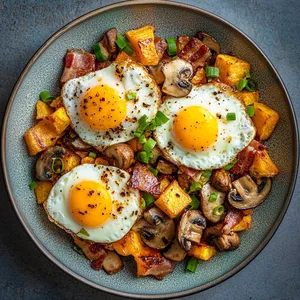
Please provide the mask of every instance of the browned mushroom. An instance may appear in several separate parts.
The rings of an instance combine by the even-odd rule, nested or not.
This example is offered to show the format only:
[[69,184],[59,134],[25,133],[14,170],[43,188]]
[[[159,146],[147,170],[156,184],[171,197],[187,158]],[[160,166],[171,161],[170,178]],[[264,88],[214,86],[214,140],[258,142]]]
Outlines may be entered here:
[[62,141],[65,146],[71,149],[79,151],[89,151],[92,147],[86,143],[79,137],[77,135],[74,131],[70,131],[63,137]]
[[192,242],[196,244],[200,244],[200,240],[202,235],[203,229],[207,228],[206,227],[206,220],[203,216],[200,211],[194,210],[187,210],[186,212],[182,214],[178,227],[178,233],[177,235],[179,244],[185,251],[189,251],[191,249],[192,243]]
[[249,175],[246,175],[236,180],[232,184],[234,188],[228,193],[228,200],[230,204],[234,207],[238,209],[249,209],[254,208],[261,204],[267,197],[271,189],[272,184],[272,180],[269,178],[265,178],[259,186],[257,185]]
[[226,192],[230,190],[231,186],[231,181],[229,173],[225,170],[224,169],[220,169],[214,171],[211,178],[212,185],[217,189],[222,192]]
[[156,145],[152,150],[152,156],[149,160],[150,165],[151,164],[154,164],[156,162],[160,155],[161,156],[162,156],[162,152]]
[[152,76],[154,80],[155,80],[157,84],[162,84],[165,80],[165,76],[162,69],[165,64],[171,60],[169,59],[162,59],[157,66],[151,66],[147,67],[147,68],[149,72]]
[[122,143],[118,143],[120,144],[115,144],[110,146],[105,149],[104,154],[107,158],[112,159],[112,164],[117,167],[123,169],[128,169],[134,161],[134,153],[132,149],[129,145]]
[[157,164],[156,169],[159,172],[163,174],[167,174],[171,175],[172,173],[176,172],[177,168],[174,164],[165,160],[161,159],[160,159]]
[[137,221],[132,230],[138,231],[141,235],[143,242],[147,245],[152,248],[159,249],[163,249],[168,246],[173,239],[175,235],[176,230],[174,221],[166,215],[158,208],[154,206],[145,212],[144,213],[144,219]]
[[162,253],[164,257],[165,257],[170,260],[176,262],[180,262],[184,260],[187,253],[184,249],[182,249],[178,242],[177,238],[175,238],[170,246]]
[[109,29],[111,30],[106,31],[103,37],[99,43],[100,48],[104,56],[108,59],[110,59],[112,55],[116,52],[117,48],[115,43],[117,39],[117,29],[115,28]]
[[164,86],[163,84],[162,90],[164,93],[170,95],[174,97],[183,97],[189,94],[192,88],[192,85],[190,81],[192,79],[193,71],[192,65],[188,62],[182,59],[178,58],[165,64],[162,69],[165,77]]
[[220,192],[213,187],[210,183],[206,183],[202,188],[200,195],[201,197],[201,203],[202,211],[205,217],[210,221],[214,223],[217,223],[223,219],[225,215],[218,210],[217,208],[221,206],[224,202],[226,197],[225,193],[221,192]]
[[123,261],[115,251],[107,251],[107,254],[103,261],[102,266],[106,273],[110,275],[115,274],[122,270],[123,266]]

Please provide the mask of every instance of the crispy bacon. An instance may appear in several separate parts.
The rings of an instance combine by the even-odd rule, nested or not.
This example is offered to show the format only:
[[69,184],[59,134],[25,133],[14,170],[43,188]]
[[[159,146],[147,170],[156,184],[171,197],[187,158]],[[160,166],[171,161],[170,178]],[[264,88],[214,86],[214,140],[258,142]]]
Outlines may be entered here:
[[160,185],[158,180],[153,174],[145,165],[138,163],[137,162],[134,166],[132,171],[131,184],[132,187],[148,193],[156,195],[160,194]]
[[164,55],[165,51],[166,51],[168,46],[165,40],[159,37],[155,37],[154,41],[155,45],[156,51],[159,57],[159,60],[161,60]]
[[61,82],[64,83],[71,79],[79,77],[84,75],[95,70],[95,57],[94,55],[83,50],[69,49],[65,57],[65,67],[61,78]]
[[177,49],[179,53],[182,49],[183,51],[183,49],[189,41],[190,40],[189,36],[185,35],[181,36],[178,36],[177,39],[176,43],[177,45]]
[[183,165],[179,165],[181,166],[178,166],[179,170],[184,173],[190,177],[195,181],[198,181],[199,177],[201,173],[200,171],[187,167]]
[[97,71],[103,69],[107,67],[112,63],[110,62],[102,62],[96,61],[95,64],[95,71]]
[[229,234],[234,227],[241,222],[244,216],[244,215],[243,211],[236,209],[232,207],[228,212],[226,215],[222,228],[222,232],[226,234]]

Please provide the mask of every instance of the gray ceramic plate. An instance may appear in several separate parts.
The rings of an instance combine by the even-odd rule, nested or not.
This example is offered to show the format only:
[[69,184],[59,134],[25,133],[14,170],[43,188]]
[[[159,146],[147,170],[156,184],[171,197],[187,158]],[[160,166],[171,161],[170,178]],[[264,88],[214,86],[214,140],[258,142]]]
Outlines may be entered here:
[[[281,221],[290,201],[296,178],[298,162],[298,140],[296,122],[291,103],[284,86],[277,73],[262,52],[239,30],[218,17],[199,9],[180,4],[160,1],[138,1],[121,3],[99,9],[77,19],[61,29],[42,46],[30,61],[19,79],[11,96],[4,122],[2,141],[2,156],[6,183],[14,207],[27,232],[43,253],[58,266],[74,277],[101,290],[120,295],[138,298],[163,298],[181,296],[201,291],[226,279],[247,265],[263,248],[271,238]],[[28,185],[32,181],[34,160],[28,156],[23,139],[24,132],[35,123],[33,119],[36,100],[41,90],[49,90],[55,95],[58,91],[58,81],[63,67],[62,60],[68,47],[90,49],[102,33],[111,27],[115,27],[124,32],[129,29],[141,26],[148,23],[154,24],[158,36],[169,37],[184,34],[192,35],[200,29],[213,35],[220,43],[224,52],[230,52],[252,63],[252,72],[259,83],[261,94],[261,100],[280,112],[281,120],[271,140],[267,143],[271,156],[282,171],[275,181],[272,192],[266,202],[255,211],[253,227],[250,231],[241,234],[241,247],[233,252],[219,254],[208,262],[201,262],[196,274],[184,273],[185,263],[177,265],[174,273],[168,276],[162,282],[151,278],[136,279],[135,274],[135,263],[129,259],[124,270],[113,276],[109,276],[104,272],[98,272],[91,269],[87,260],[75,253],[71,248],[71,241],[68,235],[48,221],[43,209],[36,205],[34,194],[29,190]]]

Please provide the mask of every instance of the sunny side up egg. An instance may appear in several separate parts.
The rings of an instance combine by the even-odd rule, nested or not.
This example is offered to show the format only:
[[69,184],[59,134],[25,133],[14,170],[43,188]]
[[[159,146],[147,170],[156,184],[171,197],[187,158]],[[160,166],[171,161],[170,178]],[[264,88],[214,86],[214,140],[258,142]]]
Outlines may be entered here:
[[80,235],[80,237],[94,242],[109,243],[119,240],[128,232],[140,215],[140,195],[138,191],[130,187],[127,183],[130,177],[128,173],[115,167],[89,164],[86,164],[76,167],[61,177],[53,187],[47,200],[44,204],[49,220],[65,230],[74,234],[78,234],[84,228],[88,235]]
[[[238,152],[244,148],[252,141],[255,136],[255,128],[245,109],[244,105],[237,99],[233,92],[229,92],[222,84],[212,83],[193,88],[189,95],[184,98],[168,98],[159,109],[170,119],[167,123],[157,128],[154,134],[158,145],[168,159],[178,165],[183,165],[200,170],[220,168],[228,164],[234,159]],[[231,121],[227,119],[227,113],[235,113],[236,120]]]
[[[64,86],[62,92],[63,103],[70,118],[72,127],[76,131],[83,141],[101,150],[106,147],[116,143],[125,142],[133,138],[133,134],[139,125],[137,120],[145,114],[150,120],[155,116],[160,104],[161,93],[156,83],[143,66],[137,63],[127,61],[122,63],[113,63],[106,68],[69,81]],[[128,100],[126,95],[135,95],[135,100]]]

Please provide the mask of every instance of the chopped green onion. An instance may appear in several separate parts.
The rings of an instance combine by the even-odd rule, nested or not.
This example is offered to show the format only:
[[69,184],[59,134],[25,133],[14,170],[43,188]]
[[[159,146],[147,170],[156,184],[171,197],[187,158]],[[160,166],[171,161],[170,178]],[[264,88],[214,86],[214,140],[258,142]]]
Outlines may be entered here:
[[251,76],[250,72],[245,72],[245,76],[247,79],[251,77]]
[[142,199],[142,203],[141,206],[143,210],[146,206],[146,203],[144,199],[142,197],[141,201]]
[[126,94],[126,98],[129,102],[131,100],[135,100],[136,98],[136,92],[132,91],[133,92],[129,92]]
[[134,52],[130,44],[126,45],[123,49],[124,52],[129,55],[132,55]]
[[213,171],[207,170],[202,172],[200,177],[200,181],[204,184],[208,182],[211,176],[212,172]]
[[144,145],[144,147],[143,147],[146,152],[150,152],[154,147],[156,144],[156,142],[151,138],[150,137]]
[[249,116],[249,117],[253,117],[254,115],[254,106],[253,105],[249,105],[248,107],[247,105],[247,112]]
[[177,50],[176,39],[174,38],[167,38],[166,40],[168,47],[168,54],[171,56],[173,56],[177,54]]
[[145,144],[147,141],[147,140],[144,134],[142,134],[139,138],[139,140],[141,144]]
[[252,92],[256,91],[257,89],[257,84],[253,79],[249,79],[247,84],[245,88],[249,91]]
[[237,159],[234,159],[234,161],[226,166],[225,165],[224,170],[228,171],[237,163]]
[[95,53],[97,60],[101,62],[106,62],[107,60],[107,58],[103,53],[100,47],[99,43],[97,44],[96,44],[92,47]]
[[[65,169],[63,160],[60,158],[52,158],[52,162],[51,166],[52,170],[55,174],[59,174],[63,172],[64,170]],[[57,169],[56,165],[58,161],[60,165]]]
[[82,250],[79,246],[75,245],[74,244],[73,249],[74,251],[81,255],[83,255],[84,254]]
[[83,238],[90,235],[89,234],[84,228],[81,228],[81,229],[77,234],[78,237],[83,237]]
[[199,182],[193,182],[190,187],[189,194],[199,190],[201,190],[202,186]]
[[157,170],[153,168],[149,168],[150,172],[151,171],[155,177],[158,175],[158,171]]
[[188,262],[186,269],[186,271],[193,272],[194,274],[196,270],[199,262],[197,261],[199,260],[193,257],[191,257]]
[[145,151],[140,151],[142,152],[138,152],[137,156],[138,160],[142,162],[147,163],[149,162],[149,157],[150,159],[149,153],[148,153]]
[[30,190],[33,190],[37,188],[38,186],[36,182],[34,181],[32,181],[29,185]]
[[206,77],[219,77],[219,68],[210,66],[207,66],[205,70],[206,74]]
[[142,197],[145,201],[147,206],[152,205],[150,204],[154,203],[155,199],[151,194],[144,192],[142,196]]
[[193,209],[198,209],[200,205],[200,201],[196,196],[192,195],[191,196],[192,202],[190,204],[190,208]]
[[216,206],[213,210],[213,214],[217,216],[220,216],[224,213],[225,209],[223,205],[220,205]]
[[119,35],[118,33],[117,38],[116,42],[115,42],[120,49],[124,49],[128,44],[129,42],[127,38],[125,38],[127,37],[120,34]]
[[215,202],[217,200],[218,194],[217,192],[212,192],[209,199],[209,202]]
[[236,87],[238,91],[242,91],[247,85],[248,81],[247,79],[242,78],[240,79],[239,80],[239,81]]
[[232,121],[236,120],[236,114],[233,112],[229,113],[228,112],[226,117],[228,121]]
[[46,91],[42,91],[39,95],[40,100],[44,102],[44,103],[48,103],[52,102],[53,99],[55,99],[55,97],[51,95],[51,94]]
[[97,156],[96,153],[92,152],[89,152],[88,156],[94,158],[98,157]]
[[141,125],[146,122],[148,117],[146,116],[148,115],[143,115],[138,121],[139,125]]
[[167,123],[169,120],[169,119],[165,114],[160,111],[158,111],[156,115],[156,116],[162,123],[163,124]]

